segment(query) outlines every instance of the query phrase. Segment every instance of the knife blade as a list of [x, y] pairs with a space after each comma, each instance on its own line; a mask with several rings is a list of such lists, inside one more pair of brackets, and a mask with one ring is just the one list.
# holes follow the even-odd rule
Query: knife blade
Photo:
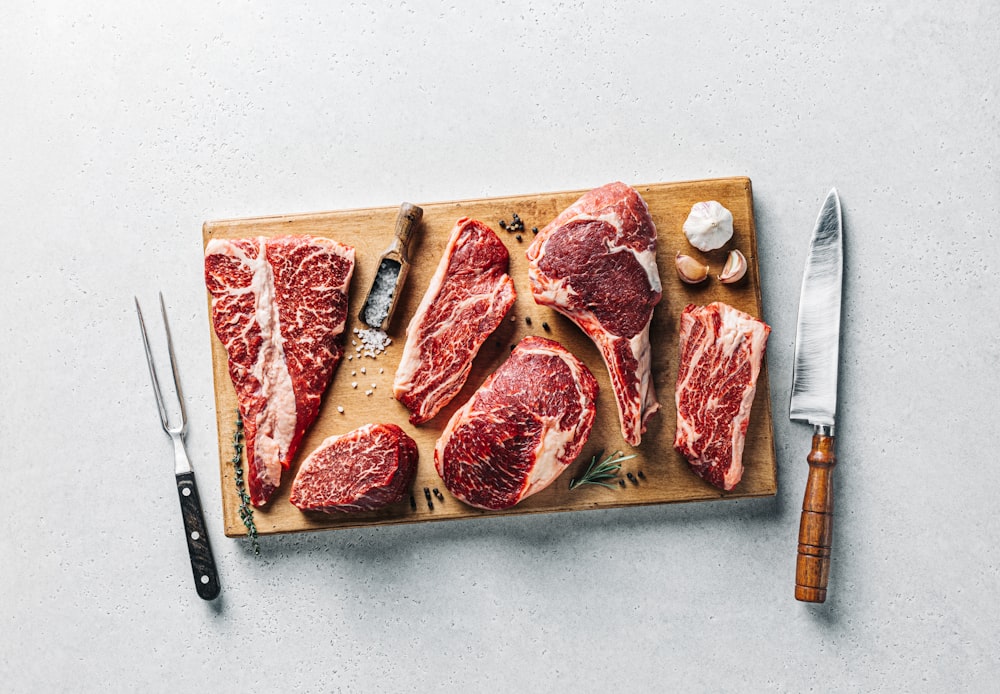
[[833, 503], [832, 474], [836, 464], [835, 435], [843, 262], [843, 231], [841, 205], [836, 189], [832, 189], [825, 198], [817, 218], [804, 271], [797, 322], [789, 416], [792, 421], [804, 421], [813, 425], [812, 447], [808, 457], [809, 473], [800, 520], [796, 573], [795, 598], [801, 601], [823, 603], [826, 598], [830, 563]]

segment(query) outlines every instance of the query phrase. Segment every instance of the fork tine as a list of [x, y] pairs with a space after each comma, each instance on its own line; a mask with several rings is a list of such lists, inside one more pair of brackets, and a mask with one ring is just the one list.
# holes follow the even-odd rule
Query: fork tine
[[147, 332], [138, 298], [134, 297], [139, 322], [153, 389], [162, 426], [165, 431], [168, 431], [168, 422], [161, 391], [157, 377], [152, 353], [150, 347]]
[[181, 429], [182, 435], [186, 430], [187, 422], [185, 406], [180, 381], [171, 334], [163, 297], [160, 291], [159, 296], [162, 317], [167, 339], [168, 350], [175, 389], [179, 403], [181, 419]]

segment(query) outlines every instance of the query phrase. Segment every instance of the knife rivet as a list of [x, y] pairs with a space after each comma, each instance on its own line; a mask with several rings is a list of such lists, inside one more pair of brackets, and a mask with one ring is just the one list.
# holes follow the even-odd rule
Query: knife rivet
[[184, 487], [181, 492], [183, 496], [188, 497], [186, 496], [190, 496], [191, 492], [190, 488], [186, 487]]

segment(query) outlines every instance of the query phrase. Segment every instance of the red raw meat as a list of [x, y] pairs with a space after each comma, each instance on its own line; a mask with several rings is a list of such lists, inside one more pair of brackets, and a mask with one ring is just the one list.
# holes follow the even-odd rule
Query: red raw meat
[[597, 382], [586, 366], [557, 342], [532, 335], [521, 340], [509, 357], [450, 420], [435, 447], [435, 467], [453, 496], [472, 506], [488, 509], [506, 509], [548, 486], [579, 454], [591, 432], [596, 410]]
[[407, 328], [407, 338], [393, 384], [393, 394], [411, 413], [409, 420], [412, 424], [420, 424], [431, 419], [459, 393], [467, 379], [474, 359], [482, 344], [500, 324], [516, 298], [513, 281], [508, 274], [509, 255], [505, 246], [489, 227], [473, 219], [461, 218], [453, 228], [443, 256], [426, 292]]
[[528, 276], [536, 303], [552, 307], [572, 320], [595, 342], [607, 365], [619, 412], [623, 437], [631, 445], [639, 445], [648, 418], [659, 409], [651, 378], [649, 328], [654, 306], [660, 301], [662, 292], [656, 261], [657, 232], [644, 201], [634, 189], [622, 183], [612, 183], [588, 192], [543, 228], [527, 251], [529, 266]]
[[302, 510], [333, 512], [372, 511], [402, 500], [412, 485], [417, 470], [418, 450], [415, 441], [395, 424], [368, 424], [344, 435], [330, 437], [306, 458], [292, 484], [290, 502]]
[[677, 420], [675, 449], [685, 456], [697, 474], [712, 484], [727, 491], [733, 489], [743, 474], [742, 456], [752, 403], [770, 329], [765, 323], [722, 302], [715, 302], [705, 306], [687, 305], [680, 317], [680, 350], [676, 397]]
[[247, 483], [252, 504], [259, 506], [266, 503], [280, 484], [282, 469], [287, 469], [299, 446], [303, 435], [318, 415], [320, 400], [343, 353], [340, 337], [344, 329], [348, 304], [347, 293], [354, 267], [354, 249], [328, 239], [305, 236], [290, 236], [274, 238], [212, 239], [205, 248], [205, 279], [212, 298], [212, 321], [216, 333], [227, 350], [229, 371], [234, 385], [244, 425], [247, 460]]

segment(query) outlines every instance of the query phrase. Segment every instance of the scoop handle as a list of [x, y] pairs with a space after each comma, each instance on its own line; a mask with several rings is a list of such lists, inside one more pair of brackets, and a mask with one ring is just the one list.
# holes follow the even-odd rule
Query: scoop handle
[[407, 251], [412, 235], [412, 233], [422, 218], [423, 210], [419, 207], [405, 201], [400, 207], [396, 220], [394, 234], [395, 241], [393, 245], [393, 249], [398, 251], [403, 263], [409, 262]]
[[796, 574], [795, 599], [805, 602], [822, 603], [826, 600], [832, 538], [833, 489], [832, 475], [836, 462], [834, 436], [817, 432], [813, 435], [812, 448], [807, 458], [810, 467], [800, 520]]

